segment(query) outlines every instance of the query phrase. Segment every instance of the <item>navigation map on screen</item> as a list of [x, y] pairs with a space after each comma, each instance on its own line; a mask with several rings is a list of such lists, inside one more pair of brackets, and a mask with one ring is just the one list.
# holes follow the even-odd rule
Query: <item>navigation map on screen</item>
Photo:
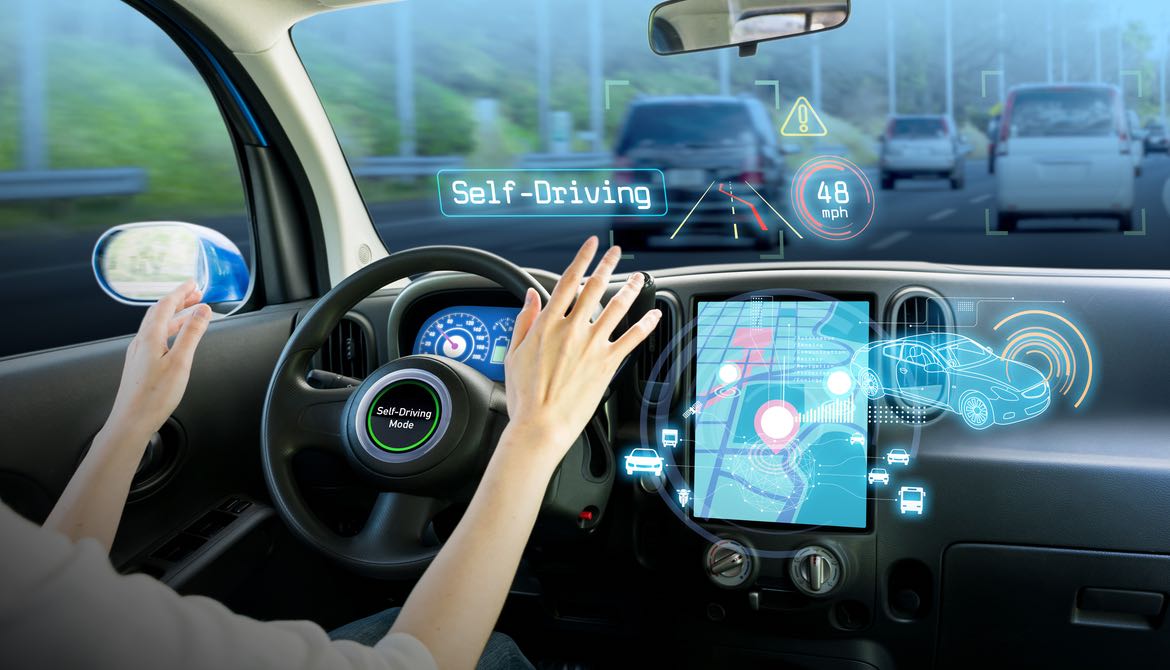
[[867, 526], [867, 400], [850, 373], [850, 362], [855, 353], [869, 342], [869, 306], [868, 302], [756, 300], [699, 302], [696, 338], [696, 392], [695, 440], [693, 464], [694, 516], [703, 518], [859, 528]]

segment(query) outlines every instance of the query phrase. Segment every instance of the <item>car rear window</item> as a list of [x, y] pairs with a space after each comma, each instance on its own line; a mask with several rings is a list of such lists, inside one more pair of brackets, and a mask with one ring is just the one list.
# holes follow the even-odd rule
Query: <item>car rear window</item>
[[1071, 88], [1067, 89], [1042, 89], [1017, 91], [1011, 106], [1010, 130], [1013, 137], [1079, 137], [1104, 136], [1117, 133], [1113, 93], [1106, 89]]
[[892, 120], [888, 130], [890, 137], [905, 138], [927, 138], [942, 137], [947, 134], [946, 124], [939, 118], [902, 118]]
[[654, 104], [636, 106], [631, 112], [618, 147], [618, 153], [624, 153], [636, 147], [666, 145], [696, 147], [734, 145], [752, 141], [755, 137], [750, 116], [745, 105], [738, 104], [697, 102], [662, 105]]

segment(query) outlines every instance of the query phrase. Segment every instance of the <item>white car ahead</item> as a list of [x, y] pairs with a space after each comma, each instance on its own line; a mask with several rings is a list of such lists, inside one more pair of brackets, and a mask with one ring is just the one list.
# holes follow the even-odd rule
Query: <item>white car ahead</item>
[[625, 456], [625, 469], [627, 475], [632, 475], [636, 472], [649, 472], [657, 476], [661, 476], [663, 469], [663, 460], [655, 450], [646, 448], [637, 448], [632, 450], [629, 454]]
[[1134, 149], [1120, 91], [1116, 86], [1099, 84], [1022, 85], [1009, 91], [999, 129], [995, 174], [997, 201], [996, 228], [1002, 231], [1012, 231], [1022, 218], [1104, 218], [1117, 220], [1123, 231], [1132, 229], [1135, 179]]

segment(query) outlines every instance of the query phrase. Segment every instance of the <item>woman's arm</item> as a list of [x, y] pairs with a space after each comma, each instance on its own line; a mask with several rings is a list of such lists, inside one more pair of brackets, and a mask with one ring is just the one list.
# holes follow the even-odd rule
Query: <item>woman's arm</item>
[[391, 631], [407, 633], [426, 644], [440, 668], [473, 668], [500, 613], [553, 472], [595, 411], [620, 362], [655, 328], [662, 314], [654, 309], [612, 343], [609, 339], [641, 288], [643, 275], [635, 273], [595, 320], [591, 320], [621, 254], [616, 246], [605, 254], [578, 297], [576, 291], [596, 251], [597, 237], [586, 241], [552, 293], [546, 309], [540, 310], [536, 292], [530, 289], [516, 323], [511, 346], [505, 362], [507, 398], [510, 421], [462, 520], [407, 600]]
[[[198, 304], [201, 294], [189, 280], [149, 309], [128, 348], [121, 381], [109, 418], [94, 440], [88, 452], [44, 524], [74, 540], [93, 537], [109, 550], [112, 544], [135, 471], [151, 436], [173, 412], [182, 397], [188, 381], [195, 349], [207, 328], [211, 313], [206, 305]], [[173, 336], [174, 344], [168, 348], [168, 339]]]

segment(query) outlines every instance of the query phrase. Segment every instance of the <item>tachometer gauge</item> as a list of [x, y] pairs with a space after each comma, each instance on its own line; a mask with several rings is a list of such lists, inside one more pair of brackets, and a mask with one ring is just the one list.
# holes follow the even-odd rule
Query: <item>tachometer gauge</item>
[[491, 338], [492, 340], [490, 362], [494, 364], [503, 364], [505, 358], [510, 344], [515, 324], [513, 318], [506, 317], [495, 320], [491, 330]]
[[487, 361], [491, 339], [487, 326], [478, 316], [464, 312], [447, 312], [440, 315], [428, 324], [423, 332], [417, 347], [418, 353], [433, 354], [462, 362]]

